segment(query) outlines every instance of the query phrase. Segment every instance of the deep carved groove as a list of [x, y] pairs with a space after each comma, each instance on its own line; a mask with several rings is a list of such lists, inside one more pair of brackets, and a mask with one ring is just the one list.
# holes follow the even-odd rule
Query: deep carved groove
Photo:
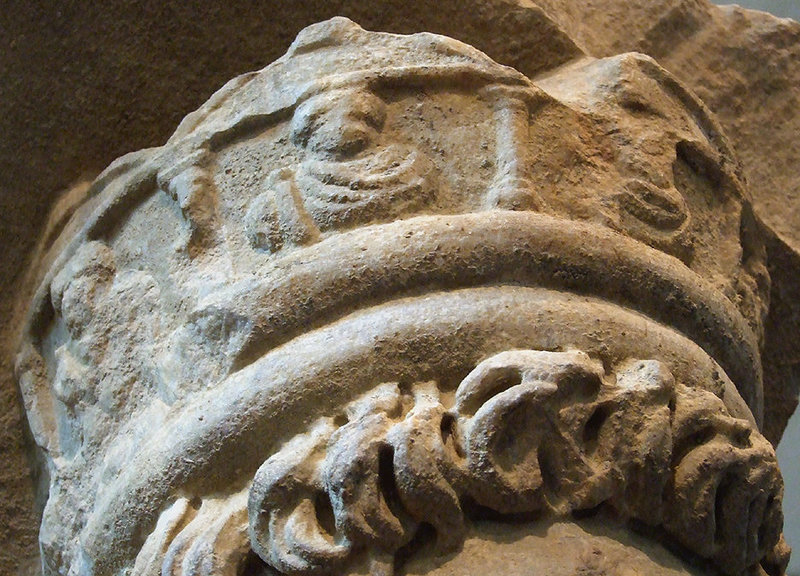
[[336, 533], [335, 520], [334, 514], [330, 499], [326, 491], [320, 491], [315, 495], [314, 505], [316, 518], [319, 525], [329, 536], [333, 537]]
[[236, 576], [280, 576], [280, 574], [268, 565], [256, 554], [251, 549], [247, 554], [239, 566]]
[[592, 452], [595, 448], [597, 444], [600, 432], [603, 426], [611, 413], [611, 409], [607, 406], [599, 404], [595, 409], [590, 417], [585, 424], [582, 437], [584, 447], [587, 452]]
[[427, 522], [423, 522], [418, 527], [412, 539], [405, 545], [397, 550], [394, 559], [394, 574], [399, 576], [404, 573], [404, 567], [411, 558], [423, 550], [434, 546], [438, 537], [435, 528]]
[[717, 486], [714, 497], [714, 519], [715, 523], [714, 534], [714, 543], [720, 543], [723, 541], [725, 535], [724, 531], [725, 521], [725, 505], [733, 488], [733, 478], [726, 474], [722, 479]]
[[389, 445], [384, 445], [379, 449], [378, 464], [378, 484], [380, 492], [391, 512], [398, 518], [402, 518], [404, 514], [394, 472], [394, 462], [395, 452], [393, 447]]
[[443, 445], [448, 447], [448, 444], [452, 444], [454, 451], [459, 458], [464, 458], [464, 452], [458, 437], [456, 428], [457, 426], [457, 419], [452, 413], [444, 413], [441, 420], [440, 429]]
[[681, 441], [673, 448], [672, 465], [675, 466], [681, 461], [693, 450], [711, 441], [718, 433], [712, 424], [709, 423], [699, 428]]
[[537, 454], [537, 459], [545, 493], [551, 495], [557, 496], [560, 491], [561, 485], [558, 474], [553, 455], [550, 450], [549, 446], [543, 444], [539, 446]]

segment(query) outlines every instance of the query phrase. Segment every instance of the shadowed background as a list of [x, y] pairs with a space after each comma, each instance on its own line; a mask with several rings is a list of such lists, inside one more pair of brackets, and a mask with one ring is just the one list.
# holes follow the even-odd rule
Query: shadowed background
[[[93, 176], [115, 158], [129, 151], [162, 144], [182, 119], [233, 76], [262, 67], [282, 54], [300, 28], [341, 13], [369, 29], [411, 32], [426, 30], [447, 34], [472, 44], [497, 59], [532, 75], [535, 59], [562, 58], [576, 48], [526, 16], [532, 3], [521, 0], [441, 0], [437, 3], [405, 1], [230, 0], [226, 2], [127, 0], [93, 3], [64, 0], [57, 2], [7, 0], [0, 15], [0, 241], [0, 405], [0, 553], [0, 574], [36, 573], [37, 499], [12, 370], [15, 331], [21, 319], [16, 303], [26, 296], [20, 284], [27, 260], [49, 210], [61, 191], [80, 178]], [[691, 86], [718, 115], [742, 159], [760, 214], [785, 243], [800, 248], [800, 176], [794, 166], [800, 165], [800, 101], [800, 24], [756, 18], [744, 19], [741, 11], [725, 9], [718, 12], [705, 0], [667, 0], [658, 3], [640, 2], [642, 10], [623, 0], [584, 3], [544, 0], [536, 2], [587, 52], [600, 56], [636, 49], [652, 55]], [[787, 483], [785, 511], [789, 540], [800, 550], [800, 416], [795, 415], [778, 450]], [[800, 19], [800, 2], [779, 0], [741, 3], [746, 6]], [[790, 573], [800, 575], [800, 556], [797, 552]], [[539, 45], [536, 38], [550, 34], [551, 42]], [[790, 393], [784, 401], [788, 412], [794, 399]]]

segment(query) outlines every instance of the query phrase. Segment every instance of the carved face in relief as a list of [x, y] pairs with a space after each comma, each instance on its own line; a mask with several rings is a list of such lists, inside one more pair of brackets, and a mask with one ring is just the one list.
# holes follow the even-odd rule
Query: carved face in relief
[[386, 118], [386, 105], [381, 99], [364, 87], [356, 86], [334, 90], [313, 96], [301, 104], [294, 112], [291, 124], [292, 142], [324, 158], [332, 156], [341, 159], [350, 158], [375, 145]]
[[[337, 19], [304, 30], [285, 56], [262, 71], [234, 80], [184, 121], [165, 147], [123, 158], [101, 175], [47, 263], [17, 368], [33, 431], [49, 465], [50, 489], [41, 536], [45, 573], [114, 575], [463, 573], [465, 565], [480, 571], [481, 541], [501, 544], [492, 527], [512, 520], [519, 529], [515, 551], [542, 560], [530, 569], [554, 574], [559, 537], [594, 543], [608, 559], [635, 546], [654, 547], [626, 560], [644, 571], [657, 569], [647, 554], [672, 558], [662, 573], [687, 569], [662, 543], [732, 576], [757, 569], [778, 575], [787, 555], [780, 539], [782, 483], [771, 446], [758, 431], [762, 408], [759, 348], [768, 282], [759, 235], [727, 145], [700, 103], [648, 58], [637, 55], [574, 62], [533, 81], [456, 41], [429, 34], [402, 36], [366, 32], [347, 20]], [[574, 570], [597, 570], [600, 561], [589, 553]], [[648, 544], [626, 541], [631, 525]]]
[[303, 155], [303, 160], [294, 168], [282, 167], [270, 174], [266, 190], [250, 205], [245, 220], [251, 247], [273, 253], [288, 245], [300, 245], [316, 242], [322, 232], [334, 228], [396, 217], [419, 209], [429, 203], [434, 196], [433, 166], [426, 156], [415, 149], [392, 142], [381, 145], [381, 133], [386, 119], [386, 104], [366, 86], [355, 85], [336, 89], [312, 96], [295, 109], [290, 126], [290, 139]]

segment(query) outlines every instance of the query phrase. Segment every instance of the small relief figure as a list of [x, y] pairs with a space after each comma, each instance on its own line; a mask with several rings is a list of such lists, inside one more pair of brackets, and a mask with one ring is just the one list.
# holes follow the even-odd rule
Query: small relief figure
[[273, 171], [267, 179], [267, 191], [259, 195], [250, 205], [245, 220], [245, 229], [251, 244], [256, 249], [276, 252], [286, 244], [301, 245], [316, 241], [320, 232], [303, 207], [302, 201], [294, 179], [294, 175], [289, 168]]
[[[290, 112], [289, 140], [299, 154], [296, 161], [280, 167], [265, 179], [264, 189], [250, 204], [244, 221], [249, 242], [255, 249], [274, 252], [285, 246], [309, 244], [325, 232], [390, 221], [419, 214], [423, 210], [458, 213], [468, 209], [542, 210], [544, 203], [528, 177], [532, 162], [527, 151], [531, 107], [540, 105], [544, 94], [520, 73], [492, 62], [476, 50], [428, 35], [426, 51], [371, 51], [359, 45], [360, 32], [349, 22], [340, 19], [301, 33], [278, 70], [271, 71], [271, 82], [282, 87], [251, 112], [208, 123], [212, 131], [238, 130], [245, 133], [268, 118], [284, 118], [284, 112]], [[483, 194], [465, 201], [451, 192], [453, 155], [462, 154], [461, 144], [420, 138], [406, 122], [393, 123], [392, 113], [404, 114], [389, 106], [407, 94], [428, 96], [428, 90], [461, 98], [466, 89], [476, 102], [489, 105], [486, 110], [466, 112], [461, 121], [470, 137], [484, 139], [484, 125], [494, 127], [487, 140], [495, 140], [484, 163], [497, 169], [484, 183]], [[426, 115], [419, 125], [446, 132], [453, 127], [437, 123], [442, 117], [434, 98], [422, 98], [436, 113], [436, 121]], [[359, 61], [352, 61], [348, 52], [361, 49]], [[301, 62], [323, 65], [314, 73]], [[401, 42], [400, 37], [388, 36], [388, 43]]]
[[179, 206], [189, 227], [190, 232], [186, 248], [190, 255], [195, 256], [201, 254], [220, 240], [217, 193], [213, 178], [208, 170], [212, 155], [202, 147], [158, 172], [157, 178], [158, 184]]
[[414, 212], [430, 202], [434, 197], [433, 164], [419, 151], [398, 143], [381, 144], [381, 133], [386, 117], [386, 104], [366, 87], [355, 85], [313, 95], [298, 106], [291, 121], [291, 137], [294, 144], [306, 152], [306, 158], [294, 169], [282, 168], [271, 173], [267, 180], [267, 191], [258, 196], [248, 210], [246, 225], [251, 245], [258, 249], [275, 252], [285, 245], [301, 245], [316, 241], [320, 233], [330, 229], [383, 220]]

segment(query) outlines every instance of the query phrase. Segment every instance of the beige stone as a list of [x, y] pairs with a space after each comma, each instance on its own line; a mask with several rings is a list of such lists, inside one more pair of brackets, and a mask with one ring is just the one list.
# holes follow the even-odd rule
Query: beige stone
[[17, 374], [32, 433], [46, 464], [49, 489], [40, 535], [45, 574], [232, 574], [463, 573], [465, 566], [540, 572], [783, 574], [789, 553], [781, 537], [783, 485], [772, 446], [760, 431], [782, 412], [764, 408], [761, 351], [792, 318], [774, 318], [769, 295], [792, 284], [786, 273], [770, 282], [769, 258], [793, 254], [757, 217], [731, 145], [705, 104], [649, 56], [632, 52], [598, 59], [583, 54], [543, 11], [530, 8], [561, 52], [544, 52], [521, 73], [458, 41], [426, 32], [407, 36], [366, 31], [342, 17], [305, 28], [281, 58], [261, 71], [235, 78], [185, 119], [164, 146], [125, 155], [68, 199], [73, 215], [42, 242], [30, 277], [36, 288], [17, 360]]

